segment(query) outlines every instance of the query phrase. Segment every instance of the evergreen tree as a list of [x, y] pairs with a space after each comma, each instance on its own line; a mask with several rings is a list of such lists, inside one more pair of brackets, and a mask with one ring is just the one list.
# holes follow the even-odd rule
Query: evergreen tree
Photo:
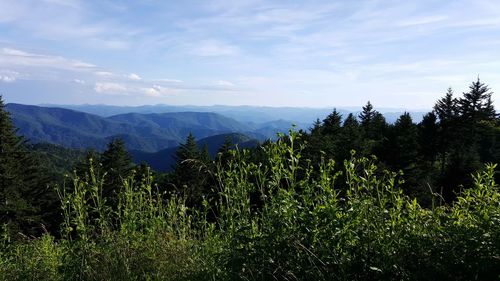
[[391, 147], [385, 151], [391, 151], [384, 157], [387, 159], [391, 159], [389, 163], [393, 169], [398, 170], [400, 169], [407, 173], [415, 166], [416, 159], [418, 155], [418, 132], [417, 127], [413, 122], [409, 113], [406, 112], [399, 117], [392, 128], [391, 138], [390, 143]]
[[354, 115], [350, 113], [345, 120], [343, 124], [339, 138], [340, 138], [339, 143], [340, 150], [339, 155], [339, 160], [343, 160], [351, 158], [350, 151], [354, 150], [360, 155], [364, 155], [365, 151], [363, 150], [362, 141], [362, 137], [359, 123]]
[[337, 134], [340, 130], [341, 126], [342, 116], [335, 108], [323, 121], [322, 131], [325, 135], [329, 135], [333, 136]]
[[0, 224], [6, 224], [11, 233], [23, 232], [27, 234], [36, 235], [40, 230], [40, 225], [42, 217], [40, 213], [40, 208], [51, 204], [53, 202], [47, 202], [47, 195], [51, 192], [47, 187], [48, 181], [42, 175], [39, 164], [24, 144], [24, 139], [16, 135], [16, 130], [12, 123], [9, 113], [5, 109], [2, 97], [0, 95]]
[[217, 160], [224, 166], [226, 166], [232, 157], [230, 152], [233, 148], [233, 143], [231, 138], [228, 134], [224, 139], [224, 143], [222, 145], [219, 149], [217, 155]]
[[205, 155], [202, 160], [202, 154], [198, 147], [194, 136], [190, 133], [186, 139], [186, 142], [180, 145], [175, 155], [176, 163], [174, 167], [174, 174], [175, 184], [181, 193], [186, 196], [190, 204], [197, 204], [203, 195], [205, 186], [208, 179], [208, 172], [206, 160], [207, 156]]
[[458, 102], [453, 96], [453, 92], [452, 88], [448, 88], [447, 92], [443, 98], [439, 99], [436, 103], [434, 107], [434, 111], [442, 124], [453, 120], [457, 117], [458, 109]]
[[463, 94], [463, 96], [459, 101], [459, 107], [461, 115], [461, 123], [465, 137], [465, 145], [469, 147], [476, 147], [478, 156], [481, 162], [488, 162], [497, 160], [494, 156], [495, 154], [497, 130], [495, 128], [497, 120], [497, 116], [492, 101], [492, 93], [486, 84], [482, 83], [479, 79], [469, 86], [469, 92]]
[[380, 112], [376, 111], [373, 117], [372, 123], [369, 127], [370, 134], [372, 139], [377, 141], [380, 142], [384, 140], [385, 132], [387, 129], [388, 125], [384, 116]]
[[437, 116], [432, 111], [423, 116], [422, 120], [418, 126], [419, 132], [419, 146], [420, 150], [419, 153], [424, 161], [430, 163], [431, 166], [436, 161], [439, 150], [439, 127], [437, 121]]
[[190, 133], [187, 137], [185, 143], [181, 144], [176, 152], [175, 159], [176, 159], [176, 163], [174, 167], [172, 168], [177, 169], [182, 167], [184, 163], [190, 160], [195, 160], [199, 159], [200, 152], [199, 151], [196, 141], [195, 137]]
[[383, 115], [379, 112], [374, 110], [372, 104], [368, 101], [359, 116], [360, 121], [360, 125], [362, 132], [364, 143], [365, 150], [367, 154], [374, 154], [378, 155], [383, 152], [381, 150], [383, 144], [386, 132], [387, 126], [386, 120]]
[[312, 136], [313, 135], [317, 135], [321, 134], [322, 128], [322, 124], [319, 118], [317, 118], [315, 122], [314, 122], [312, 126], [309, 130]]
[[376, 110], [375, 112], [373, 109], [373, 107], [370, 101], [368, 101], [366, 105], [362, 107], [362, 111], [359, 115], [361, 126], [366, 127], [370, 125], [368, 124], [371, 124], [374, 118]]
[[305, 143], [305, 148], [303, 152], [304, 157], [310, 160], [313, 165], [320, 163], [321, 157], [323, 156], [322, 151], [328, 150], [327, 145], [328, 142], [323, 133], [324, 128], [322, 123], [318, 117], [309, 130], [311, 132], [308, 134], [306, 133], [301, 140], [304, 145]]
[[103, 195], [110, 200], [112, 206], [116, 206], [117, 200], [116, 195], [123, 186], [123, 180], [131, 175], [133, 166], [132, 159], [125, 147], [125, 142], [121, 139], [114, 139], [107, 145], [107, 149], [103, 153], [101, 159], [102, 167], [106, 174], [104, 182], [104, 186]]
[[437, 101], [434, 107], [434, 111], [439, 119], [438, 155], [440, 155], [441, 173], [442, 174], [447, 164], [448, 157], [452, 150], [452, 146], [457, 146], [460, 139], [459, 134], [461, 127], [458, 121], [459, 112], [457, 99], [453, 97], [453, 90], [449, 87], [445, 96]]
[[477, 82], [473, 82], [469, 87], [469, 92], [464, 93], [462, 98], [458, 101], [459, 105], [459, 108], [462, 118], [471, 122], [475, 123], [481, 120], [494, 120], [496, 116], [495, 110], [492, 104], [491, 97], [492, 93], [486, 84], [482, 83], [478, 77]]

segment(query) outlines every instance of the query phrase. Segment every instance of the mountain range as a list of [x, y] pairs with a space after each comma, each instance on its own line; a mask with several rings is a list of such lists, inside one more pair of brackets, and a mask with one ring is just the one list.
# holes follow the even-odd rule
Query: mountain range
[[204, 112], [186, 112], [152, 113], [148, 114], [130, 113], [105, 117], [63, 108], [42, 107], [29, 105], [15, 104], [6, 104], [6, 106], [16, 127], [19, 128], [19, 133], [26, 137], [31, 143], [39, 143], [44, 142], [62, 145], [67, 147], [81, 149], [92, 148], [103, 151], [109, 141], [115, 138], [122, 138], [125, 142], [127, 149], [148, 152], [154, 152], [170, 147], [174, 147], [183, 142], [190, 132], [198, 139], [229, 133], [240, 133], [257, 140], [263, 140], [275, 137], [277, 131], [285, 131], [292, 125], [282, 121], [267, 123], [259, 125], [242, 123], [235, 120], [216, 113]]
[[[132, 112], [144, 114], [153, 113], [182, 112], [211, 112], [220, 114], [243, 123], [255, 124], [259, 124], [281, 120], [297, 125], [300, 128], [307, 128], [317, 119], [323, 120], [334, 109], [330, 107], [319, 108], [297, 107], [278, 107], [256, 106], [228, 106], [224, 105], [202, 106], [177, 106], [160, 104], [156, 105], [128, 106], [98, 105], [90, 105], [86, 104], [80, 105], [52, 105], [48, 104], [43, 106], [61, 107], [89, 113], [105, 117]], [[389, 123], [393, 123], [406, 110], [399, 108], [374, 108], [378, 111], [381, 112]], [[358, 114], [363, 109], [361, 107], [337, 107], [336, 110], [345, 116], [350, 113]], [[424, 110], [418, 111], [409, 111], [412, 117], [414, 122], [420, 122], [424, 114], [429, 111]]]
[[[227, 106], [187, 107], [160, 105], [125, 107], [102, 105], [84, 105], [55, 107], [27, 105], [11, 103], [6, 105], [6, 109], [9, 113], [20, 134], [26, 137], [30, 143], [49, 143], [75, 149], [95, 149], [102, 152], [112, 139], [122, 138], [136, 163], [147, 162], [154, 170], [169, 171], [175, 162], [174, 156], [179, 144], [184, 142], [187, 136], [192, 132], [201, 150], [205, 145], [213, 158], [226, 138], [230, 138], [232, 142], [242, 148], [252, 147], [265, 140], [276, 138], [277, 132], [287, 132], [294, 123], [298, 129], [307, 129], [318, 117], [321, 121], [332, 110], [308, 108], [280, 108], [243, 106], [235, 107]], [[383, 114], [389, 122], [394, 122], [403, 112], [387, 112]], [[423, 112], [410, 112], [417, 123], [422, 117]], [[354, 111], [338, 110], [344, 116]]]

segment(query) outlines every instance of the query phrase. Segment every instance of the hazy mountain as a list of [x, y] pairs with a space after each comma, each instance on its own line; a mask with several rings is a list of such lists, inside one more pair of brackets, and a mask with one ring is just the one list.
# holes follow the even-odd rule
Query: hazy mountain
[[[104, 106], [72, 106], [76, 108], [112, 113], [128, 110], [139, 111], [153, 111], [191, 109], [203, 110], [200, 112], [136, 113], [132, 112], [106, 117], [64, 108], [45, 107], [16, 104], [9, 104], [5, 107], [11, 113], [14, 123], [19, 129], [20, 134], [24, 135], [33, 143], [45, 142], [62, 145], [72, 148], [94, 148], [100, 150], [104, 149], [109, 141], [118, 137], [123, 138], [128, 149], [152, 152], [175, 146], [184, 141], [190, 132], [198, 139], [229, 133], [241, 133], [253, 139], [264, 140], [270, 138], [275, 138], [278, 132], [287, 132], [293, 123], [298, 124], [297, 129], [308, 129], [312, 123], [300, 123], [289, 120], [324, 118], [330, 111], [325, 109], [253, 107], [246, 106], [236, 107], [224, 106], [202, 107], [178, 107], [158, 105], [154, 106], [128, 107]], [[208, 109], [217, 110], [247, 120], [246, 122], [236, 120], [218, 113], [203, 111]], [[400, 116], [401, 112], [391, 112], [386, 114], [387, 121], [392, 122]], [[413, 116], [416, 123], [421, 119], [422, 113], [414, 112]], [[341, 111], [345, 116], [348, 112]]]
[[[149, 153], [147, 152], [134, 150], [130, 151], [131, 154], [135, 163], [139, 164], [143, 162], [147, 163], [152, 169], [159, 171], [170, 171], [175, 163], [175, 154], [179, 146], [175, 147], [167, 148], [154, 153]], [[197, 143], [199, 148], [202, 149], [207, 145], [210, 156], [214, 158], [227, 137], [231, 138], [232, 143], [238, 146], [238, 148], [248, 148], [258, 146], [259, 141], [243, 134], [237, 133], [232, 133], [226, 134], [217, 135], [198, 140]]]
[[16, 104], [9, 104], [5, 107], [11, 114], [14, 124], [19, 128], [19, 132], [34, 143], [45, 142], [62, 145], [72, 148], [95, 148], [101, 151], [111, 139], [119, 137], [125, 140], [128, 149], [147, 151], [152, 152], [174, 146], [184, 141], [190, 131], [198, 139], [220, 134], [236, 132], [247, 133], [253, 137], [264, 139], [268, 137], [257, 132], [252, 132], [253, 128], [229, 118], [215, 113], [200, 113], [192, 112], [153, 114], [126, 114], [108, 117], [103, 117], [68, 109], [44, 107]]
[[[207, 106], [179, 106], [163, 105], [128, 106], [94, 105], [58, 105], [56, 106], [94, 114], [106, 117], [119, 114], [130, 113], [140, 113], [144, 114], [149, 113], [186, 112], [186, 111], [199, 112], [212, 112], [217, 113], [241, 122], [257, 124], [271, 122], [279, 120], [287, 120], [290, 124], [294, 123], [303, 129], [307, 128], [318, 118], [322, 121], [333, 109], [333, 107], [318, 108], [284, 107], [246, 106], [225, 106], [221, 105]], [[397, 108], [374, 108], [380, 112], [383, 113], [389, 123], [393, 123], [406, 110]], [[337, 111], [345, 116], [350, 113], [358, 114], [361, 110], [361, 106], [357, 107], [337, 107]], [[409, 110], [415, 122], [420, 122], [426, 111], [413, 111]]]

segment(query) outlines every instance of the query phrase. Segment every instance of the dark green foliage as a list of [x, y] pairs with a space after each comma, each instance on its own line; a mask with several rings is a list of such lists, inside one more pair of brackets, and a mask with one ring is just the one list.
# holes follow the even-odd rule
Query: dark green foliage
[[[0, 280], [483, 280], [497, 280], [500, 276], [500, 190], [494, 179], [494, 164], [475, 175], [471, 186], [458, 196], [457, 201], [449, 205], [424, 208], [402, 192], [398, 174], [379, 170], [374, 161], [363, 158], [347, 160], [341, 170], [335, 170], [333, 161], [321, 160], [319, 174], [313, 175], [309, 169], [303, 170], [301, 148], [296, 142], [300, 136], [293, 133], [263, 147], [268, 164], [260, 165], [248, 161], [251, 156], [248, 151], [236, 151], [228, 168], [220, 168], [216, 171], [218, 195], [213, 204], [206, 204], [192, 210], [177, 196], [168, 196], [154, 188], [148, 175], [139, 183], [132, 176], [123, 182], [116, 213], [103, 209], [102, 190], [99, 179], [88, 181], [75, 177], [73, 191], [62, 195], [64, 222], [63, 230], [74, 231], [72, 236], [57, 241], [49, 235], [23, 243], [4, 245], [0, 250]], [[340, 173], [344, 174], [347, 189], [343, 193], [335, 187]], [[251, 194], [257, 194], [263, 205], [258, 209], [252, 208]], [[206, 220], [208, 212], [217, 214], [216, 221]]]
[[202, 152], [199, 148], [193, 135], [189, 134], [185, 141], [178, 149], [176, 153], [176, 163], [173, 174], [174, 182], [178, 190], [188, 199], [190, 203], [195, 203], [200, 201], [203, 195], [209, 193], [209, 190], [206, 190], [206, 185], [210, 178], [211, 165], [210, 164], [211, 160], [206, 145]]
[[132, 159], [125, 147], [125, 143], [120, 139], [115, 139], [109, 143], [107, 149], [102, 153], [101, 160], [102, 168], [106, 173], [103, 194], [105, 198], [112, 201], [116, 205], [117, 198], [116, 195], [121, 187], [123, 186], [123, 181], [131, 175], [133, 166]]
[[392, 128], [386, 145], [388, 146], [385, 151], [387, 155], [382, 155], [393, 170], [403, 170], [403, 172], [408, 173], [413, 169], [417, 159], [419, 150], [418, 135], [417, 126], [413, 123], [410, 114], [406, 113], [401, 115]]
[[235, 149], [234, 148], [234, 145], [230, 136], [226, 136], [222, 145], [219, 149], [216, 157], [218, 161], [224, 165], [225, 165], [229, 162], [232, 157], [231, 150]]
[[419, 144], [419, 154], [425, 162], [432, 166], [437, 160], [440, 148], [439, 143], [439, 127], [436, 114], [430, 112], [424, 116], [422, 121], [418, 124], [419, 138], [418, 142]]
[[459, 111], [461, 115], [462, 119], [475, 123], [482, 120], [494, 120], [496, 116], [495, 110], [492, 104], [491, 96], [492, 94], [488, 86], [481, 82], [479, 78], [476, 82], [472, 82], [472, 83], [469, 87], [469, 92], [464, 93], [462, 98], [458, 101]]
[[364, 151], [362, 135], [362, 131], [359, 123], [356, 118], [353, 114], [349, 114], [345, 120], [343, 124], [342, 129], [339, 136], [339, 140], [338, 159], [349, 159], [351, 155], [350, 153], [352, 149], [363, 154]]
[[[76, 167], [71, 186], [60, 189], [62, 213], [60, 240], [48, 235], [23, 243], [9, 243], [9, 229], [5, 230], [0, 248], [0, 280], [30, 279], [69, 280], [421, 280], [494, 280], [500, 279], [500, 195], [496, 180], [495, 165], [485, 162], [499, 162], [500, 127], [488, 87], [478, 79], [462, 97], [455, 99], [451, 88], [417, 126], [406, 112], [391, 125], [368, 101], [358, 119], [351, 113], [344, 119], [335, 108], [321, 123], [318, 119], [309, 132], [282, 135], [250, 150], [235, 150], [233, 145], [239, 141], [233, 135], [217, 136], [213, 142], [198, 142], [191, 133], [175, 152], [174, 173], [153, 175], [147, 165], [133, 166], [122, 141], [111, 141], [105, 153], [90, 152]], [[5, 171], [24, 168], [25, 177], [10, 178], [12, 186], [30, 187], [45, 181], [34, 169], [36, 160], [28, 160], [25, 165], [0, 163]], [[31, 204], [27, 210], [19, 202], [15, 214], [28, 214], [46, 205], [26, 197], [3, 192], [17, 200], [22, 199]], [[23, 147], [21, 138], [5, 138], [6, 147]], [[43, 222], [44, 217], [34, 212], [33, 218]], [[12, 221], [23, 222], [24, 217], [19, 215]], [[29, 193], [41, 198], [42, 193]], [[15, 133], [11, 125], [7, 131]]]
[[342, 117], [340, 113], [335, 109], [323, 120], [323, 133], [327, 135], [335, 136], [340, 130], [342, 122]]
[[0, 223], [7, 226], [8, 231], [15, 234], [16, 239], [18, 232], [22, 232], [28, 235], [33, 235], [43, 231], [43, 227], [44, 219], [41, 213], [42, 209], [51, 205], [54, 199], [52, 191], [48, 187], [49, 180], [43, 173], [41, 169], [42, 165], [38, 162], [36, 157], [26, 148], [24, 139], [16, 135], [16, 130], [13, 126], [8, 112], [5, 110], [2, 98], [0, 95]]
[[366, 105], [363, 107], [363, 111], [360, 113], [359, 117], [363, 135], [363, 143], [364, 151], [365, 155], [375, 154], [379, 154], [384, 140], [387, 127], [387, 124], [382, 114], [375, 110], [373, 108], [372, 104], [368, 101]]

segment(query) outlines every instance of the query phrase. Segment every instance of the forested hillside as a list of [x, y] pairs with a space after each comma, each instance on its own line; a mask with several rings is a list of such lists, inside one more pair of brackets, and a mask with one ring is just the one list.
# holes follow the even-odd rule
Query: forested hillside
[[199, 112], [181, 112], [157, 114], [129, 114], [117, 115], [105, 118], [99, 116], [61, 108], [53, 108], [14, 104], [9, 104], [5, 107], [11, 115], [14, 123], [19, 129], [20, 133], [33, 143], [47, 142], [73, 148], [83, 149], [92, 148], [99, 150], [103, 150], [108, 142], [116, 138], [120, 138], [124, 140], [128, 149], [140, 150], [147, 152], [155, 152], [165, 148], [177, 146], [181, 142], [191, 133], [198, 138], [203, 138], [220, 134], [238, 132], [246, 134], [261, 140], [270, 137], [259, 133], [258, 128], [254, 128], [218, 114]]
[[[216, 131], [241, 128], [236, 121], [207, 113], [170, 116], [166, 114], [129, 114], [105, 118], [63, 109], [49, 112], [39, 108], [0, 104], [0, 216], [3, 227], [0, 245], [0, 280], [375, 280], [496, 280], [500, 278], [500, 196], [496, 166], [500, 159], [500, 122], [492, 101], [492, 91], [480, 79], [470, 84], [467, 93], [455, 94], [451, 88], [435, 104], [434, 108], [417, 124], [407, 112], [391, 123], [368, 101], [360, 114], [343, 116], [335, 109], [323, 120], [318, 119], [308, 130], [291, 129], [289, 133], [259, 144], [254, 139], [242, 134], [224, 134], [202, 139], [188, 132], [178, 147], [151, 154], [127, 150], [127, 141], [116, 137], [125, 134], [121, 129], [136, 132], [139, 139], [155, 132], [161, 135], [180, 121]], [[93, 150], [82, 151], [46, 144], [30, 145], [13, 124], [36, 124], [25, 127], [32, 136], [49, 132], [51, 127], [75, 130], [83, 136], [103, 137], [98, 132], [109, 131], [116, 132], [101, 151]], [[139, 160], [161, 162], [153, 171], [147, 164], [133, 164]], [[63, 114], [69, 118], [56, 118], [55, 114]]]

